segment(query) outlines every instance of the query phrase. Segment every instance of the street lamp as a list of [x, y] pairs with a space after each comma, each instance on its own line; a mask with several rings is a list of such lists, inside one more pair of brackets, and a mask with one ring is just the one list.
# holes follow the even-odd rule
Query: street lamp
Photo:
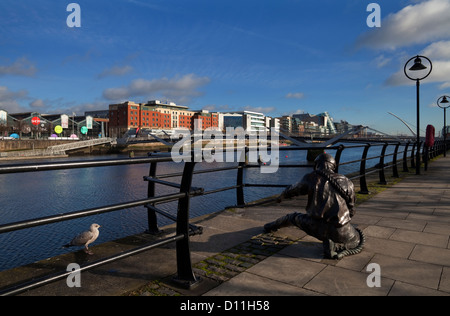
[[450, 101], [448, 100], [449, 96], [443, 95], [445, 96], [441, 96], [437, 101], [437, 104], [439, 107], [444, 109], [444, 127], [443, 131], [444, 143], [444, 157], [446, 157], [447, 146], [446, 141], [447, 130], [446, 123], [446, 110], [450, 105]]
[[[420, 80], [427, 78], [431, 74], [432, 68], [432, 63], [430, 59], [424, 56], [416, 55], [418, 56], [413, 57], [407, 61], [404, 67], [404, 72], [407, 78], [416, 82], [417, 109], [417, 142], [416, 165], [416, 174], [419, 175], [420, 173], [420, 152], [419, 148], [420, 142], [420, 95], [419, 91], [420, 85]], [[407, 71], [407, 67], [413, 59], [414, 60], [414, 65], [408, 69], [412, 72], [417, 72], [418, 76], [410, 76]], [[429, 68], [422, 64], [422, 58], [426, 59], [429, 63]]]

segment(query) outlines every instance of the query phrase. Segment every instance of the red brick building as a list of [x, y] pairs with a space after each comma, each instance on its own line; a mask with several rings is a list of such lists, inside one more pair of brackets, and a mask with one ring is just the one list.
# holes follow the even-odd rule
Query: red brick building
[[179, 128], [187, 128], [193, 131], [195, 120], [201, 120], [202, 124], [201, 129], [216, 127], [218, 128], [219, 123], [218, 114], [205, 111], [189, 111], [187, 106], [182, 106], [171, 103], [166, 104], [156, 100], [143, 104], [139, 104], [129, 101], [119, 104], [113, 104], [109, 106], [109, 133], [111, 137], [121, 137], [131, 129], [160, 129], [167, 130]]

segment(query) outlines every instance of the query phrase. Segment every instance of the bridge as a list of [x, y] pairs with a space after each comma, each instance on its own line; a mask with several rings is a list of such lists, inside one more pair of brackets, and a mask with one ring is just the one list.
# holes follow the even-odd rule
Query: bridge
[[[276, 132], [276, 137], [281, 140], [288, 140], [297, 146], [306, 147], [319, 147], [330, 146], [340, 142], [354, 142], [358, 143], [379, 142], [390, 142], [394, 141], [407, 142], [413, 142], [417, 139], [413, 136], [398, 136], [390, 135], [366, 126], [357, 126], [352, 129], [341, 133], [336, 132], [331, 134], [315, 133], [304, 133], [301, 135], [282, 130]], [[146, 133], [116, 139], [118, 145], [127, 145], [143, 143], [153, 143], [158, 142], [170, 147], [182, 139], [166, 133], [158, 136], [154, 133]], [[244, 137], [248, 140], [251, 134], [245, 133], [245, 136], [232, 134], [221, 134], [218, 130], [217, 134], [213, 133], [213, 140], [221, 140], [219, 139], [227, 140], [234, 139], [237, 137]], [[268, 128], [267, 135], [267, 140], [272, 140], [272, 131]], [[195, 132], [190, 130], [192, 143], [194, 140]], [[377, 134], [367, 135], [366, 130], [371, 130]], [[199, 139], [202, 138], [200, 133]], [[422, 136], [422, 141], [425, 139]], [[260, 137], [259, 133], [257, 136]]]
[[68, 151], [78, 149], [105, 144], [114, 142], [114, 138], [109, 138], [105, 137], [107, 138], [102, 138], [94, 139], [83, 141], [73, 142], [66, 144], [51, 146], [50, 146], [45, 150], [50, 154], [54, 155], [65, 154], [67, 150]]
[[115, 139], [111, 138], [101, 138], [97, 139], [93, 139], [84, 141], [75, 141], [70, 143], [58, 145], [50, 146], [44, 149], [20, 150], [16, 151], [0, 152], [0, 158], [11, 159], [22, 159], [42, 157], [62, 156], [66, 155], [67, 151], [94, 146], [110, 143], [113, 144], [115, 143]]

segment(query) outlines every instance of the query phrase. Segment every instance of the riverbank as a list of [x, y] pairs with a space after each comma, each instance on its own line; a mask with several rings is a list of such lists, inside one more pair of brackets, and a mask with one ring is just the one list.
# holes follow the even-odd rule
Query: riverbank
[[4, 140], [0, 141], [0, 153], [6, 152], [21, 151], [29, 151], [37, 149], [45, 149], [52, 146], [71, 143], [76, 141], [66, 140], [37, 140], [32, 139], [28, 140]]
[[[57, 141], [24, 141], [24, 145], [19, 145], [14, 148], [10, 146], [7, 150], [0, 151], [0, 161], [29, 160], [38, 159], [57, 158], [76, 157], [90, 155], [98, 156], [101, 155], [113, 155], [120, 154], [129, 155], [130, 157], [139, 156], [146, 156], [148, 152], [152, 152], [156, 151], [161, 152], [166, 152], [171, 148], [159, 142], [151, 143], [123, 145], [117, 145], [113, 146], [109, 144], [105, 144], [67, 151], [66, 154], [58, 154], [50, 155], [46, 149], [50, 146], [65, 144], [69, 142]], [[19, 143], [22, 141], [12, 141], [10, 143]]]

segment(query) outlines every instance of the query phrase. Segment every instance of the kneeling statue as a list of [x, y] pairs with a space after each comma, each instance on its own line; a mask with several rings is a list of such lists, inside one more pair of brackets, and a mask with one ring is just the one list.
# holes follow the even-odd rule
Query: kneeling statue
[[304, 176], [302, 180], [286, 189], [278, 198], [278, 202], [285, 198], [289, 198], [300, 195], [308, 195], [308, 200], [306, 208], [306, 214], [296, 213], [289, 214], [265, 225], [263, 230], [267, 233], [278, 230], [280, 228], [290, 226], [296, 226], [307, 233], [323, 242], [324, 257], [328, 259], [340, 259], [345, 256], [359, 253], [362, 249], [365, 241], [365, 237], [361, 231], [353, 226], [350, 222], [355, 213], [354, 209], [356, 197], [353, 183], [345, 176], [335, 172], [336, 168], [336, 161], [330, 154], [321, 154], [315, 160], [314, 171]]

